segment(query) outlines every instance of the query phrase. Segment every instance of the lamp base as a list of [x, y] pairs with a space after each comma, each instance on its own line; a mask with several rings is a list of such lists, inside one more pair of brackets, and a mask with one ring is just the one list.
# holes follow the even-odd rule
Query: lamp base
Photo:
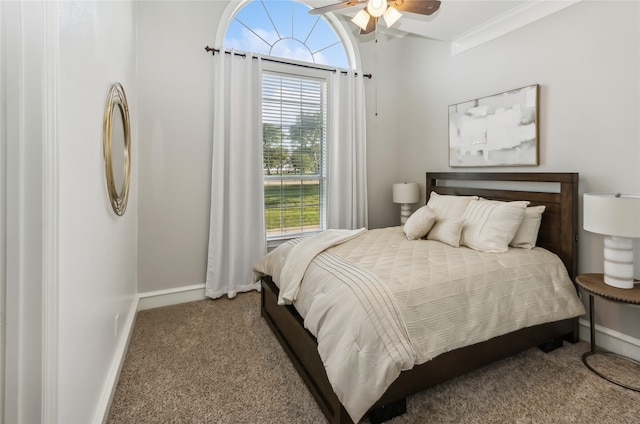
[[404, 225], [411, 214], [411, 205], [407, 203], [403, 203], [402, 205], [401, 203], [401, 210], [400, 221], [402, 225]]
[[604, 282], [611, 286], [623, 289], [632, 289], [634, 286], [633, 269], [633, 243], [631, 239], [623, 237], [610, 236], [605, 238], [604, 243]]

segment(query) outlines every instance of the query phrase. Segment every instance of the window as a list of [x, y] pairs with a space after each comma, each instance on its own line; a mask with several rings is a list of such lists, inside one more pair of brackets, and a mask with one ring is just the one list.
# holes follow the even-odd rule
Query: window
[[[268, 239], [272, 239], [321, 230], [326, 227], [325, 208], [326, 200], [325, 175], [325, 160], [327, 125], [327, 71], [310, 69], [293, 65], [267, 64], [263, 68], [262, 114], [263, 123], [265, 218]], [[308, 15], [309, 7], [294, 1], [272, 0], [252, 0], [240, 9], [229, 24], [225, 36], [224, 47], [319, 65], [327, 65], [339, 68], [348, 68], [348, 61], [344, 46], [334, 31], [323, 17]]]
[[263, 84], [262, 98], [265, 205], [265, 219], [268, 236], [276, 236], [320, 230], [325, 228], [324, 206], [325, 202], [325, 183], [326, 93], [326, 80], [280, 73], [264, 72], [262, 80]]

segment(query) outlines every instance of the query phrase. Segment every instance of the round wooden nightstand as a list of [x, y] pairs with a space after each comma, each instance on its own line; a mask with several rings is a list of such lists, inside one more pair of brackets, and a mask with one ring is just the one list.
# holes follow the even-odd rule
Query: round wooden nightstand
[[586, 367], [600, 377], [616, 385], [632, 390], [640, 392], [640, 387], [633, 387], [617, 381], [603, 374], [595, 369], [588, 363], [587, 358], [593, 355], [598, 354], [610, 355], [626, 359], [636, 364], [640, 365], [640, 363], [632, 359], [608, 352], [598, 351], [595, 340], [594, 305], [594, 295], [614, 302], [636, 305], [640, 305], [640, 286], [637, 279], [633, 289], [622, 289], [610, 286], [605, 283], [603, 274], [584, 274], [576, 277], [576, 283], [589, 294], [589, 309], [591, 349], [583, 354], [582, 360]]

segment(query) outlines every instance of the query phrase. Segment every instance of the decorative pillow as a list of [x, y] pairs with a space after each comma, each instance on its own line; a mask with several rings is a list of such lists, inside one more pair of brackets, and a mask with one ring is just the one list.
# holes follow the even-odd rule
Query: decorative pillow
[[505, 202], [488, 200], [480, 200], [469, 204], [463, 216], [465, 223], [461, 237], [461, 244], [480, 251], [501, 253], [507, 251], [509, 245], [523, 220], [528, 201]]
[[531, 249], [536, 246], [536, 243], [543, 213], [547, 206], [535, 206], [526, 208], [523, 220], [510, 244], [510, 246], [527, 249]]
[[409, 217], [404, 225], [403, 230], [408, 240], [416, 240], [425, 236], [431, 229], [436, 221], [436, 214], [427, 206], [423, 206], [417, 210]]
[[455, 218], [453, 219], [449, 219], [437, 220], [427, 235], [427, 240], [433, 240], [442, 242], [454, 247], [460, 247], [460, 238], [464, 222], [464, 220], [460, 218]]
[[441, 195], [432, 191], [427, 205], [435, 212], [438, 220], [453, 218], [461, 218], [466, 210], [471, 201], [475, 201], [479, 199], [477, 196], [467, 196]]

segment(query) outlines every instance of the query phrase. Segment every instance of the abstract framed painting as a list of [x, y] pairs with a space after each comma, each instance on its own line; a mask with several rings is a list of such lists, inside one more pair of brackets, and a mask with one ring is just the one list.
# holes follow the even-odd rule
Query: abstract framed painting
[[536, 84], [449, 106], [449, 167], [531, 166], [539, 165], [538, 91], [540, 87]]

